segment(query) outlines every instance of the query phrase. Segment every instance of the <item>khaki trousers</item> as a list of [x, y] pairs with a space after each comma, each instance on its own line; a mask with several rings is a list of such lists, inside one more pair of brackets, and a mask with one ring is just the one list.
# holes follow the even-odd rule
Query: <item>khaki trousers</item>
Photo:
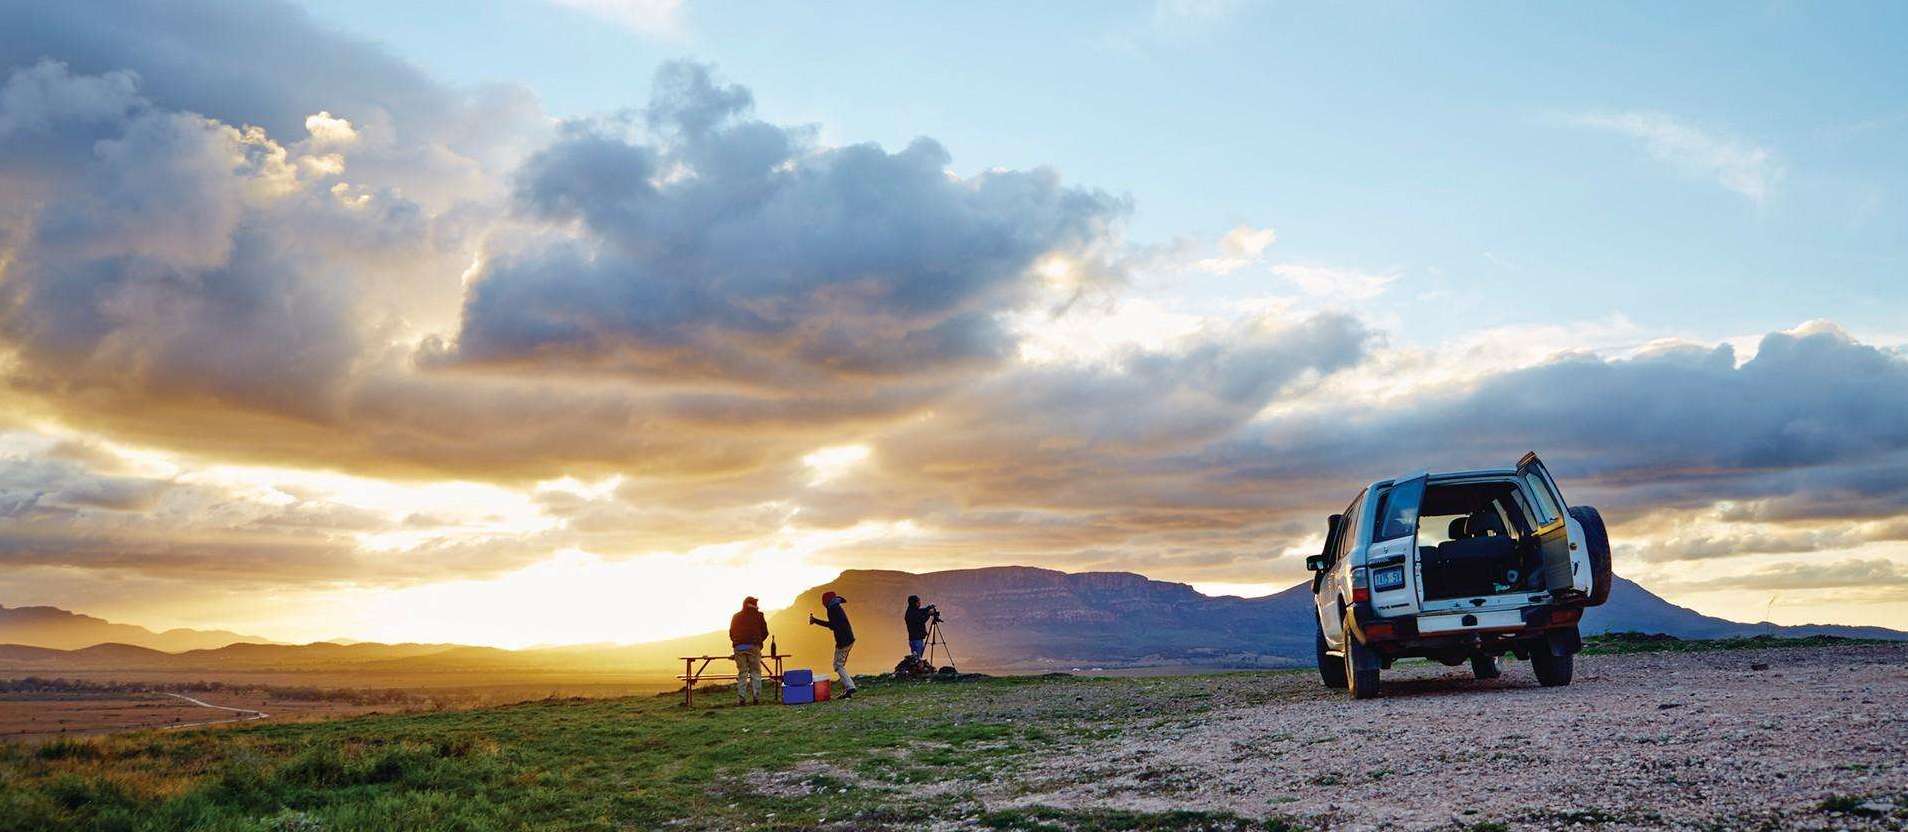
[[737, 681], [736, 690], [739, 702], [758, 702], [762, 675], [762, 659], [761, 646], [738, 646], [733, 657], [737, 667]]
[[836, 675], [845, 690], [852, 691], [857, 689], [853, 678], [846, 669], [846, 663], [853, 648], [853, 644], [836, 648], [834, 655], [833, 668]]

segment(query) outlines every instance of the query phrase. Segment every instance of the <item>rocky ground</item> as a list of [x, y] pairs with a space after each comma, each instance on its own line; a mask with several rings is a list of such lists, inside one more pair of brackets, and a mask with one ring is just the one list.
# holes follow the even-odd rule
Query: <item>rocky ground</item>
[[1158, 812], [1189, 810], [1288, 820], [1297, 826], [1342, 829], [1696, 828], [1701, 829], [1908, 829], [1908, 645], [1579, 657], [1575, 682], [1567, 688], [1539, 688], [1525, 663], [1509, 662], [1498, 680], [1477, 681], [1464, 669], [1422, 665], [1386, 672], [1384, 698], [1356, 703], [1321, 687], [1311, 673], [1211, 677], [1214, 688], [1236, 685], [1273, 686], [1272, 696], [1235, 707], [1212, 707], [1193, 719], [1166, 719], [1047, 755], [973, 794], [986, 806]]
[[279, 703], [227, 704], [270, 711], [272, 719], [193, 730], [150, 731], [36, 743], [0, 742], [0, 830], [125, 830], [401, 829], [770, 832], [917, 830], [1062, 832], [1543, 829], [1908, 830], [1908, 644], [1763, 647], [1763, 643], [1601, 639], [1595, 649], [1662, 651], [1580, 656], [1573, 686], [1540, 688], [1524, 663], [1510, 663], [1500, 679], [1478, 682], [1463, 670], [1419, 663], [1387, 672], [1384, 698], [1354, 703], [1305, 670], [1130, 678], [1088, 676], [865, 678], [858, 697], [795, 707], [735, 707], [732, 691], [711, 691], [687, 709], [675, 695], [596, 699], [554, 697], [503, 706], [282, 723]]

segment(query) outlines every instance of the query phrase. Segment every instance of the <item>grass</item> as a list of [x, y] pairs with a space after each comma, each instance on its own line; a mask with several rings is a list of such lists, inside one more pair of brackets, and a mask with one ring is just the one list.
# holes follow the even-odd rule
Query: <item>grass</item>
[[1662, 652], [1697, 652], [1779, 648], [1816, 648], [1837, 646], [1901, 644], [1896, 641], [1829, 636], [1785, 637], [1763, 635], [1718, 639], [1683, 639], [1663, 634], [1649, 634], [1634, 632], [1597, 634], [1584, 638], [1584, 654], [1605, 655]]
[[[991, 811], [968, 796], [967, 786], [1008, 781], [1045, 751], [1106, 737], [1109, 725], [1141, 728], [1183, 718], [1190, 692], [1206, 693], [1202, 678], [1112, 679], [1018, 677], [931, 684], [871, 684], [857, 700], [801, 707], [730, 708], [719, 695], [688, 711], [673, 697], [547, 700], [476, 710], [372, 716], [321, 722], [61, 740], [37, 746], [0, 746], [0, 829], [249, 832], [289, 830], [621, 830], [674, 826], [707, 829], [901, 828], [949, 818], [985, 828], [1042, 830], [1279, 829], [1262, 820], [1192, 813], [1073, 812], [1042, 807]], [[1195, 707], [1262, 704], [1253, 686], [1234, 686]]]
[[[696, 709], [682, 709], [677, 698], [551, 699], [481, 709], [378, 715], [309, 723], [261, 723], [218, 729], [141, 733], [0, 746], [0, 830], [102, 832], [315, 832], [319, 830], [618, 830], [664, 828], [741, 830], [896, 829], [933, 825], [1009, 830], [1297, 829], [1293, 819], [1190, 812], [1155, 813], [983, 804], [974, 794], [1039, 795], [1057, 774], [1039, 765], [1050, 753], [1102, 745], [1123, 735], [1152, 738], [1198, 722], [1208, 713], [1318, 699], [1314, 684], [1265, 684], [1266, 676], [1144, 678], [1022, 677], [927, 683], [872, 682], [855, 700], [798, 707], [733, 708], [722, 694], [701, 697]], [[1849, 643], [1845, 640], [1742, 640], [1670, 642], [1646, 639], [1654, 648], [1679, 650]], [[1391, 771], [1364, 768], [1316, 772], [1314, 784], [1390, 777]], [[1164, 795], [1183, 785], [1184, 775], [1160, 765], [1157, 778], [1139, 777], [1140, 788]], [[1641, 652], [1637, 640], [1619, 635], [1590, 640], [1606, 652]], [[1861, 801], [1839, 800], [1823, 808], [1859, 817]], [[1594, 823], [1601, 815], [1548, 820]], [[1269, 737], [1258, 749], [1291, 737]]]

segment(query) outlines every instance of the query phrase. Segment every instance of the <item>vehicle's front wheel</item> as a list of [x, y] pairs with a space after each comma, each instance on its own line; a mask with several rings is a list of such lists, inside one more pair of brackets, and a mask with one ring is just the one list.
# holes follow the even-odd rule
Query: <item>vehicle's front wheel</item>
[[1476, 679], [1483, 680], [1497, 678], [1502, 674], [1497, 661], [1493, 656], [1483, 655], [1476, 655], [1469, 659]]
[[1574, 663], [1574, 655], [1568, 654], [1560, 656], [1556, 655], [1546, 646], [1540, 646], [1532, 652], [1530, 660], [1534, 673], [1541, 685], [1547, 687], [1567, 686], [1572, 679]]
[[1329, 655], [1326, 641], [1322, 631], [1322, 627], [1315, 618], [1316, 642], [1316, 656], [1318, 669], [1323, 682], [1330, 689], [1345, 689], [1347, 685], [1345, 666], [1340, 658]]
[[[1376, 697], [1379, 692], [1379, 672], [1377, 656], [1371, 648], [1360, 643], [1352, 633], [1348, 622], [1342, 667], [1347, 683], [1347, 689], [1352, 699], [1368, 699]], [[1368, 669], [1359, 669], [1360, 663], [1370, 665]]]

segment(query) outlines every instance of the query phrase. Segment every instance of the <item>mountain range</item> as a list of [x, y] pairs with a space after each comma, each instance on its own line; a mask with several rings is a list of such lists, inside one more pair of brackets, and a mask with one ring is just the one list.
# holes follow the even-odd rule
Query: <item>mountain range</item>
[[[1185, 584], [1157, 581], [1132, 573], [1069, 573], [1026, 567], [995, 567], [918, 574], [883, 570], [853, 570], [800, 594], [791, 605], [768, 616], [776, 647], [793, 655], [789, 666], [825, 667], [832, 652], [831, 633], [806, 621], [810, 613], [821, 613], [820, 594], [830, 590], [845, 596], [858, 639], [850, 667], [860, 673], [890, 669], [906, 650], [900, 619], [907, 595], [917, 594], [940, 607], [954, 660], [939, 659], [967, 670], [1023, 671], [1133, 667], [1286, 667], [1310, 664], [1313, 646], [1311, 596], [1306, 583], [1260, 598], [1205, 596]], [[0, 610], [0, 673], [151, 671], [212, 674], [232, 672], [399, 674], [404, 673], [639, 675], [659, 677], [681, 671], [680, 656], [728, 653], [726, 631], [635, 645], [591, 645], [513, 650], [450, 644], [270, 644], [229, 633], [173, 630], [161, 633], [44, 607]], [[1632, 631], [1696, 638], [1763, 635], [1908, 639], [1908, 633], [1876, 627], [1742, 623], [1704, 615], [1669, 602], [1631, 581], [1619, 577], [1608, 603], [1585, 614], [1585, 633]], [[106, 643], [78, 644], [107, 633]]]
[[267, 639], [219, 630], [173, 629], [157, 632], [139, 626], [109, 622], [98, 618], [48, 606], [8, 607], [0, 606], [0, 644], [18, 644], [60, 649], [76, 649], [104, 643], [121, 643], [167, 652], [217, 648], [240, 642], [271, 643]]

